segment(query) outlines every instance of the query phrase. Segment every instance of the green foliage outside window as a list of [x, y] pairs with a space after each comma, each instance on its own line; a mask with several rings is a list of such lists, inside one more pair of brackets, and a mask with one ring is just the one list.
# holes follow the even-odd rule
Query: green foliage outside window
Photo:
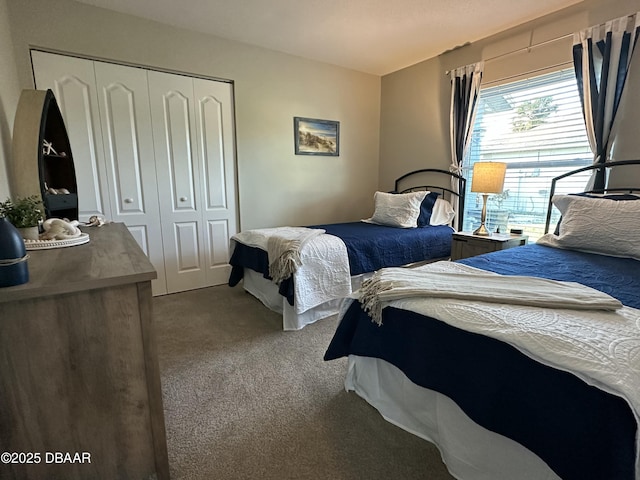
[[514, 132], [521, 132], [528, 131], [544, 123], [547, 117], [551, 114], [557, 111], [557, 105], [552, 104], [553, 98], [550, 96], [539, 97], [539, 98], [521, 103], [516, 109], [516, 117], [512, 122]]

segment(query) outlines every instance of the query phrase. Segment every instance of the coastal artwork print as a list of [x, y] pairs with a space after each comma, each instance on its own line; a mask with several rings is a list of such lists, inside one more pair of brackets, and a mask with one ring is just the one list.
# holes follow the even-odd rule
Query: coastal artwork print
[[294, 117], [295, 155], [311, 155], [334, 156], [339, 156], [339, 122], [337, 121], [315, 119], [298, 117]]

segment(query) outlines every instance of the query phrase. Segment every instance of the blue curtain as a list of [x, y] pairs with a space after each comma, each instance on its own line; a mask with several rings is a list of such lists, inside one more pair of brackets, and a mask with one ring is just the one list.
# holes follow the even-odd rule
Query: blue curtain
[[[640, 12], [635, 14], [609, 21], [604, 24], [588, 28], [574, 34], [573, 51], [574, 66], [588, 137], [594, 156], [594, 163], [603, 163], [608, 160], [612, 143], [611, 133], [619, 106], [633, 53], [640, 34]], [[588, 188], [601, 189], [605, 187], [606, 180], [604, 169], [595, 172]]]
[[[451, 80], [450, 136], [451, 144], [452, 160], [450, 171], [461, 175], [464, 161], [469, 146], [477, 108], [477, 103], [484, 66], [483, 61], [458, 68], [450, 72]], [[458, 193], [458, 179], [452, 178], [452, 190]], [[458, 211], [458, 201], [452, 198], [454, 210]], [[462, 225], [457, 226], [462, 230]]]

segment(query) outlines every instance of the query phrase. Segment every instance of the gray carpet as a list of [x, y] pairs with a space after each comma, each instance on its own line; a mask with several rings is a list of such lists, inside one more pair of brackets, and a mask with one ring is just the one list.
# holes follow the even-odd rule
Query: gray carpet
[[297, 332], [281, 331], [281, 317], [265, 308], [261, 303], [238, 287], [220, 286], [154, 298], [154, 308], [163, 393], [169, 457], [172, 479], [329, 479], [333, 480], [378, 479], [451, 479], [434, 446], [388, 423], [360, 397], [344, 390], [345, 359], [324, 363], [322, 357], [336, 326], [337, 318], [324, 319]]

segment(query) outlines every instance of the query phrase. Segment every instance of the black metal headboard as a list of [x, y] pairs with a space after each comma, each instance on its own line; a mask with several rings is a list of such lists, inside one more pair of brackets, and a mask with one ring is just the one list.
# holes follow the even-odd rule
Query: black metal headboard
[[[462, 230], [464, 211], [466, 184], [466, 179], [460, 175], [446, 170], [438, 169], [428, 168], [413, 171], [403, 175], [395, 180], [394, 189], [393, 193], [405, 193], [413, 191], [427, 190], [440, 193], [444, 197], [449, 200], [456, 197], [458, 200], [458, 208], [455, 221], [458, 230]], [[426, 177], [430, 183], [415, 185], [401, 189], [402, 184], [420, 183]], [[454, 179], [457, 180], [458, 192], [455, 192], [452, 187]], [[435, 182], [432, 185], [431, 181]]]
[[[604, 172], [605, 181], [605, 185], [609, 185], [610, 173], [617, 167], [632, 165], [636, 165], [640, 167], [640, 160], [622, 160], [595, 164], [568, 172], [552, 179], [549, 196], [547, 214], [544, 234], [548, 233], [550, 224], [553, 206], [552, 200], [555, 192], [557, 182], [568, 177], [585, 172], [591, 171], [596, 172]], [[598, 194], [611, 193], [629, 193], [640, 192], [640, 169], [639, 167], [637, 175], [627, 180], [631, 182], [624, 186], [606, 187], [603, 189], [598, 189], [586, 190], [580, 193], [594, 193]], [[636, 183], [635, 187], [631, 183]]]

